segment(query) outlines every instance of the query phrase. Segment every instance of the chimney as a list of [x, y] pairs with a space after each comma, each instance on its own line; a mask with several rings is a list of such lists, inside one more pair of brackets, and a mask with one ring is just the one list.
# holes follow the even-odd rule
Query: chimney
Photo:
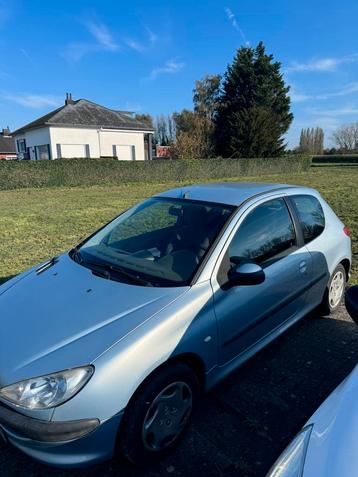
[[66, 93], [65, 105], [74, 104], [74, 100], [72, 98], [72, 93]]
[[6, 137], [10, 137], [10, 132], [9, 127], [5, 127], [7, 128], [3, 128], [1, 134], [2, 136]]

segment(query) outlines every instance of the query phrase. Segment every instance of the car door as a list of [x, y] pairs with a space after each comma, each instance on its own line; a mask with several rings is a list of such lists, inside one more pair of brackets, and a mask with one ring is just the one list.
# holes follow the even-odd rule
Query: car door
[[[217, 275], [213, 275], [212, 282], [214, 297], [214, 305], [218, 326], [220, 364], [226, 363], [241, 353], [292, 317], [305, 306], [305, 299], [312, 263], [310, 254], [303, 244], [300, 231], [293, 219], [289, 207], [283, 197], [264, 201], [256, 206], [251, 207], [240, 219], [223, 257]], [[238, 286], [229, 286], [228, 273], [231, 268], [245, 261], [254, 262], [263, 268], [265, 275], [264, 282], [256, 285]]]

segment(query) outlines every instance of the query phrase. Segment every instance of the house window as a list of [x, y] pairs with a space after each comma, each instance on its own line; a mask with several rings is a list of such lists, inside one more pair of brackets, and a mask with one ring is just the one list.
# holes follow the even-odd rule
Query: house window
[[18, 139], [17, 142], [17, 148], [19, 153], [26, 153], [26, 140], [24, 139]]
[[43, 145], [37, 146], [35, 148], [36, 159], [39, 160], [48, 160], [51, 158], [50, 153], [50, 146], [47, 144]]

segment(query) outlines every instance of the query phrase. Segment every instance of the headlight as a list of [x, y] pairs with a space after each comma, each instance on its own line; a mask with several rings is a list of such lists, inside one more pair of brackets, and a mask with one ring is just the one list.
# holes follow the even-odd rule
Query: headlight
[[304, 428], [294, 439], [284, 451], [275, 463], [267, 475], [267, 477], [302, 477], [307, 449], [313, 425], [311, 425]]
[[88, 381], [91, 377], [94, 371], [93, 366], [86, 366], [67, 370], [18, 382], [0, 389], [0, 398], [21, 407], [29, 409], [45, 409], [57, 406], [68, 400], [76, 394]]

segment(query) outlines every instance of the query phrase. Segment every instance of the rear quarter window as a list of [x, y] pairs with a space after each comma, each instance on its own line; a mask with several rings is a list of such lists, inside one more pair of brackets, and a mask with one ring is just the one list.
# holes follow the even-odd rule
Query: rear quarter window
[[325, 227], [325, 216], [321, 205], [319, 201], [316, 197], [308, 195], [300, 195], [296, 196], [292, 196], [291, 199], [295, 205], [300, 223], [302, 228], [304, 243], [308, 243], [320, 235], [323, 231]]

